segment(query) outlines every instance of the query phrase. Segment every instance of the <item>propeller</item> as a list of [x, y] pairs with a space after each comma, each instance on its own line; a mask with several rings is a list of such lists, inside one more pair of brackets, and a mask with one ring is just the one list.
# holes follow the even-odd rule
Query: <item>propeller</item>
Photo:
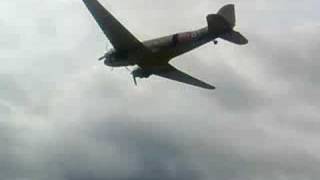
[[[107, 52], [112, 49], [112, 45], [109, 43], [108, 42], [105, 49], [106, 51]], [[104, 55], [104, 56], [101, 57], [97, 60], [101, 61], [105, 59], [107, 54], [106, 52]]]
[[137, 79], [136, 81], [137, 73], [136, 75], [135, 71], [132, 71], [131, 73], [135, 86], [137, 86]]
[[137, 86], [137, 82], [136, 77], [132, 72], [132, 75], [135, 86]]
[[128, 72], [132, 72], [131, 71], [127, 66], [125, 68]]
[[105, 59], [106, 57], [106, 55], [105, 55], [101, 57], [97, 60], [101, 61]]

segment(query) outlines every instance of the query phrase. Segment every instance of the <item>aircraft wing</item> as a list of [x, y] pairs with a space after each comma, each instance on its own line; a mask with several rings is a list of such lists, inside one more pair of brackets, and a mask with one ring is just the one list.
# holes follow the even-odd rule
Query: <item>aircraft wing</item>
[[132, 49], [143, 47], [143, 44], [130, 33], [118, 20], [114, 18], [112, 14], [105, 9], [97, 0], [83, 0], [83, 1], [93, 16], [104, 33], [110, 41], [116, 50], [125, 51]]
[[183, 72], [168, 64], [169, 65], [163, 66], [162, 65], [161, 69], [152, 71], [153, 74], [156, 75], [166, 78], [183, 83], [207, 89], [215, 89], [215, 87], [202, 81], [195, 78]]

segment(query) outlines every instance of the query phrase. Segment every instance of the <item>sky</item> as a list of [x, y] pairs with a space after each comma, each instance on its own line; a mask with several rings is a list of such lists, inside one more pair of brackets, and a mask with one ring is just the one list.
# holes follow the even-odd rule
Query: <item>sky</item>
[[145, 0], [99, 0], [141, 41], [179, 32], [193, 30], [206, 26], [205, 15], [217, 12], [219, 8], [228, 3], [235, 3], [237, 16], [237, 29], [249, 39], [249, 45], [239, 46], [220, 40], [218, 46], [209, 44], [175, 59], [171, 62], [180, 69], [217, 87], [213, 92], [155, 77], [138, 81], [139, 86], [135, 87], [129, 72], [123, 68], [111, 70], [96, 59], [103, 55], [109, 43], [90, 15], [81, 0], [1, 0], [0, 5], [0, 180], [181, 180], [316, 180], [320, 175], [320, 109], [319, 56], [320, 38], [319, 1], [259, 0], [238, 1], [234, 0], [174, 0], [149, 1]]

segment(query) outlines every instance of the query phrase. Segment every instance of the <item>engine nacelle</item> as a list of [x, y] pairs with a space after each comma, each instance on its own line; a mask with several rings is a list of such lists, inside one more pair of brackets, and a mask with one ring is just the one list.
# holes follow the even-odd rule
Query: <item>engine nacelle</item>
[[132, 75], [135, 77], [143, 78], [146, 78], [150, 77], [151, 73], [141, 68], [139, 68], [135, 69], [132, 73]]

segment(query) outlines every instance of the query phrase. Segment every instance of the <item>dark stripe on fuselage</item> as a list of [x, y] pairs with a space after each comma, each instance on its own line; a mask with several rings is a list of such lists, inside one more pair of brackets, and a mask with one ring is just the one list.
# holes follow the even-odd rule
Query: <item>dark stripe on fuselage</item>
[[149, 49], [150, 49], [153, 54], [153, 58], [149, 59], [146, 59], [147, 63], [166, 63], [172, 59], [178, 56], [197, 48], [202, 45], [213, 40], [214, 39], [213, 34], [209, 33], [207, 27], [194, 31], [179, 33], [168, 36], [147, 41], [143, 42], [144, 45]]

